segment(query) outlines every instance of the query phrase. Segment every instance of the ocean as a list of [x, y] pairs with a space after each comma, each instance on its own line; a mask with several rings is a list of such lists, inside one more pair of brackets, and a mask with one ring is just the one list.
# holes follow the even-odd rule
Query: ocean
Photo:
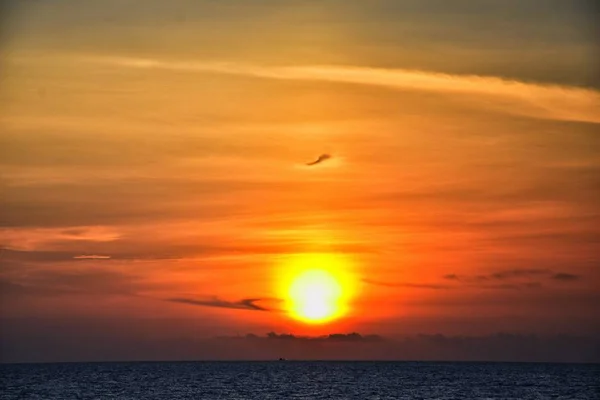
[[170, 362], [5, 364], [0, 366], [0, 399], [188, 399], [372, 399], [520, 399], [600, 399], [600, 364], [594, 364], [405, 362], [388, 362], [274, 361], [270, 362]]

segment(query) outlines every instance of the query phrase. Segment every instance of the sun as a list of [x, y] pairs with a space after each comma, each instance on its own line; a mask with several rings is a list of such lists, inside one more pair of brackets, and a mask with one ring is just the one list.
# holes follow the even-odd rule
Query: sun
[[306, 254], [294, 256], [281, 266], [285, 271], [281, 284], [283, 294], [286, 304], [286, 310], [292, 318], [311, 324], [321, 324], [338, 318], [348, 313], [348, 302], [353, 290], [351, 275], [349, 271], [349, 263], [339, 256], [328, 254]]
[[332, 274], [324, 270], [315, 269], [305, 271], [293, 280], [289, 290], [290, 308], [291, 313], [297, 318], [310, 322], [322, 322], [334, 318], [341, 310], [341, 306], [340, 302], [342, 295], [342, 288], [340, 284]]

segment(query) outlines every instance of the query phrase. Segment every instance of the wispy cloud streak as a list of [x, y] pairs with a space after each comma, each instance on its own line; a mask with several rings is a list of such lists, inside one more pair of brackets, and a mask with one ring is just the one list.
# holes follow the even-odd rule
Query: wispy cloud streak
[[443, 276], [444, 279], [474, 287], [494, 289], [534, 289], [542, 287], [541, 282], [530, 281], [522, 282], [523, 279], [544, 278], [561, 282], [573, 282], [579, 280], [580, 276], [575, 274], [560, 272], [554, 273], [548, 269], [542, 269], [532, 268], [530, 269], [516, 269], [499, 271], [494, 273], [483, 275], [466, 275], [448, 274]]
[[259, 298], [249, 298], [236, 301], [226, 301], [218, 298], [202, 299], [178, 298], [169, 298], [168, 301], [193, 305], [199, 306], [210, 307], [223, 308], [236, 309], [258, 311], [271, 311], [270, 309], [257, 304], [256, 303], [266, 299]]
[[600, 116], [597, 111], [600, 107], [600, 92], [592, 89], [546, 84], [529, 83], [504, 79], [498, 77], [469, 75], [455, 75], [414, 70], [343, 66], [265, 66], [239, 63], [217, 62], [189, 62], [120, 57], [87, 57], [80, 60], [87, 62], [99, 63], [128, 68], [151, 69], [221, 73], [275, 79], [324, 81], [379, 86], [391, 89], [408, 90], [416, 90], [449, 94], [459, 94], [481, 96], [499, 100], [499, 106], [506, 112], [551, 119], [582, 121], [600, 123]]
[[369, 285], [385, 287], [396, 288], [405, 288], [428, 289], [435, 289], [433, 290], [442, 289], [446, 289], [451, 288], [447, 285], [431, 284], [404, 283], [392, 282], [388, 282], [378, 281], [370, 279], [364, 279], [361, 281]]
[[91, 260], [98, 259], [110, 259], [111, 257], [112, 256], [104, 255], [78, 255], [73, 257], [75, 259], [93, 259]]

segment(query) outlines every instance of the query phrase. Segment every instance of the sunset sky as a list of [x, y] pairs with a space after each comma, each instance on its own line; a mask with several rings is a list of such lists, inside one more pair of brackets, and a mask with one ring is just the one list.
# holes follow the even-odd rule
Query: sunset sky
[[[0, 360], [31, 360], [33, 350], [81, 341], [86, 348], [98, 344], [96, 337], [119, 338], [130, 344], [142, 339], [168, 349], [172, 341], [273, 332], [307, 336], [354, 332], [392, 337], [421, 334], [486, 336], [499, 333], [597, 336], [600, 298], [600, 91], [597, 10], [590, 1], [568, 0], [372, 0], [256, 0], [102, 0], [16, 0], [3, 3], [0, 37], [0, 319]], [[297, 275], [312, 268], [331, 272], [343, 292], [343, 306], [335, 317], [315, 324], [297, 318], [290, 309], [289, 289]], [[325, 154], [331, 156], [312, 166], [305, 165]], [[61, 360], [59, 351], [48, 359]]]

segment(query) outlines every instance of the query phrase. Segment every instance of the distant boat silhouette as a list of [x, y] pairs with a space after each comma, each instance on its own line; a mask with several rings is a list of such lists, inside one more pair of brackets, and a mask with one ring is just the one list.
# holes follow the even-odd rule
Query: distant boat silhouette
[[281, 357], [280, 356], [279, 361], [286, 361], [286, 359]]

